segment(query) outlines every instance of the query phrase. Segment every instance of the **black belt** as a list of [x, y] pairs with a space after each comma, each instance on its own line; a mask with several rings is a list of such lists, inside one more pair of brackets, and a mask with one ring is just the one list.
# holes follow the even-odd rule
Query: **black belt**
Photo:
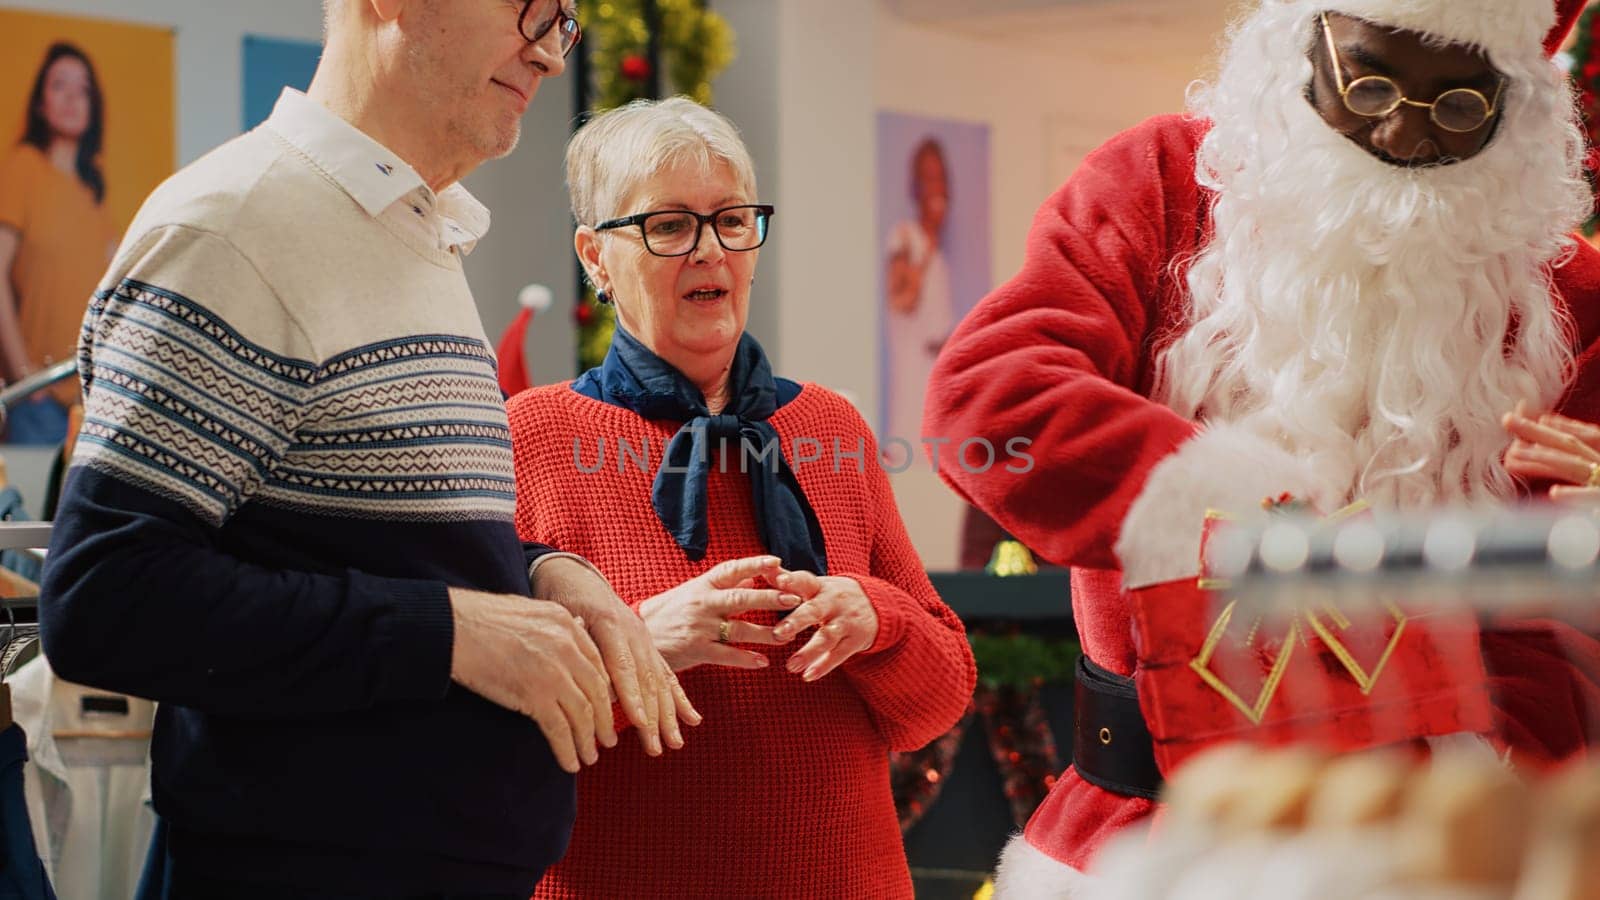
[[1075, 692], [1075, 725], [1073, 745], [1073, 767], [1085, 781], [1117, 794], [1156, 799], [1161, 791], [1162, 778], [1154, 757], [1152, 739], [1141, 712], [1133, 680], [1110, 672], [1093, 663], [1086, 655], [1080, 655], [1077, 666]]

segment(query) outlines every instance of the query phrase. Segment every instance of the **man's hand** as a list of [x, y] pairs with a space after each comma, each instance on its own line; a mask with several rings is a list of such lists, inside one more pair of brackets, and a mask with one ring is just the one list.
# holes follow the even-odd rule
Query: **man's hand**
[[877, 615], [859, 582], [847, 577], [820, 576], [804, 570], [781, 574], [775, 581], [779, 588], [804, 598], [804, 603], [775, 628], [775, 637], [785, 643], [813, 625], [819, 626], [809, 642], [790, 658], [787, 667], [790, 672], [799, 673], [808, 682], [820, 679], [851, 657], [870, 648], [876, 640], [879, 624]]
[[593, 765], [598, 760], [597, 737], [608, 747], [617, 743], [601, 654], [581, 623], [559, 604], [451, 587], [449, 594], [453, 611], [452, 680], [498, 705], [530, 717], [538, 724], [563, 770], [577, 774], [581, 762]]
[[790, 610], [802, 601], [795, 593], [752, 587], [758, 577], [773, 581], [781, 571], [778, 557], [764, 556], [724, 561], [703, 574], [643, 602], [638, 609], [658, 649], [674, 670], [681, 671], [704, 663], [756, 670], [769, 664], [765, 654], [727, 646], [731, 644], [781, 645], [787, 641], [774, 638], [773, 629], [732, 618], [753, 610]]
[[602, 657], [606, 671], [623, 709], [637, 730], [643, 748], [650, 756], [662, 755], [663, 745], [678, 750], [684, 745], [679, 719], [698, 726], [702, 719], [689, 700], [672, 669], [655, 646], [644, 621], [617, 596], [607, 581], [588, 567], [568, 558], [553, 558], [537, 566], [531, 586], [534, 595], [560, 604], [585, 624]]

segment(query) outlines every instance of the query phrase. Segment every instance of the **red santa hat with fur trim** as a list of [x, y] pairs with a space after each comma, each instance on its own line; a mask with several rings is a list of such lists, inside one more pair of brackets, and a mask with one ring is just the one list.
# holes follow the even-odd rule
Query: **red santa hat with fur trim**
[[1543, 45], [1546, 55], [1555, 55], [1582, 11], [1584, 0], [1332, 0], [1328, 6], [1332, 10], [1386, 26], [1439, 36], [1453, 42], [1484, 48], [1492, 55], [1511, 56], [1525, 54], [1531, 47]]

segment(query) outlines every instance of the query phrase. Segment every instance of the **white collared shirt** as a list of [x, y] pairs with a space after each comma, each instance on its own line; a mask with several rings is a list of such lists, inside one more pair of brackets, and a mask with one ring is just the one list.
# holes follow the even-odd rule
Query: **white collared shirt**
[[457, 182], [436, 195], [415, 170], [390, 150], [300, 91], [285, 87], [265, 125], [311, 160], [372, 216], [385, 219], [395, 226], [415, 233], [445, 250], [466, 255], [489, 229], [490, 211]]
[[[59, 900], [98, 900], [109, 897], [132, 897], [139, 880], [156, 820], [150, 803], [149, 738], [57, 738], [58, 731], [97, 730], [101, 727], [81, 711], [80, 697], [91, 690], [58, 680], [41, 654], [7, 679], [13, 690], [14, 719], [26, 735], [29, 760], [24, 777], [24, 791], [37, 852]], [[119, 727], [148, 733], [154, 718], [153, 702], [128, 697], [129, 713], [118, 719]]]

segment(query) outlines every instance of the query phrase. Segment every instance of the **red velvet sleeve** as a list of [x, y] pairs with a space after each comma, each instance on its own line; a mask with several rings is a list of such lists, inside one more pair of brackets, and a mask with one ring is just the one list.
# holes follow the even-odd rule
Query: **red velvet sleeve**
[[[908, 536], [882, 466], [867, 465], [873, 536], [870, 574], [835, 572], [860, 582], [879, 619], [879, 630], [873, 646], [840, 666], [869, 707], [879, 729], [894, 751], [916, 750], [949, 730], [965, 711], [975, 688], [976, 666], [961, 620], [937, 595]], [[870, 447], [875, 459], [878, 447]]]
[[[964, 320], [944, 348], [931, 378], [925, 409], [925, 434], [948, 438], [952, 447], [973, 436], [987, 439], [1007, 463], [979, 472], [948, 451], [940, 454], [941, 475], [959, 492], [1051, 562], [1116, 569], [1113, 546], [1126, 510], [1139, 493], [1149, 469], [1195, 433], [1194, 424], [1142, 395], [1148, 386], [1151, 346], [1163, 327], [1163, 291], [1172, 264], [1195, 248], [1202, 202], [1193, 175], [1195, 150], [1204, 125], [1176, 117], [1161, 117], [1119, 135], [1089, 156], [1066, 184], [1044, 204], [1032, 224], [1023, 270], [986, 298]], [[1013, 438], [1027, 439], [1031, 464], [1005, 455]]]
[[[1497, 735], [1519, 764], [1538, 768], [1563, 761], [1590, 746], [1594, 722], [1600, 721], [1600, 637], [1591, 629], [1553, 621], [1501, 621], [1483, 631], [1482, 648], [1491, 684]], [[1554, 289], [1572, 318], [1578, 355], [1576, 377], [1559, 409], [1563, 414], [1590, 422], [1600, 422], [1600, 251], [1581, 242], [1574, 257], [1553, 271]], [[1549, 483], [1534, 484], [1534, 494], [1542, 496]]]
[[1578, 354], [1576, 379], [1568, 392], [1561, 409], [1564, 414], [1590, 422], [1600, 422], [1600, 252], [1586, 243], [1580, 243], [1573, 258], [1553, 271], [1554, 291], [1569, 312], [1575, 331], [1575, 347]]

